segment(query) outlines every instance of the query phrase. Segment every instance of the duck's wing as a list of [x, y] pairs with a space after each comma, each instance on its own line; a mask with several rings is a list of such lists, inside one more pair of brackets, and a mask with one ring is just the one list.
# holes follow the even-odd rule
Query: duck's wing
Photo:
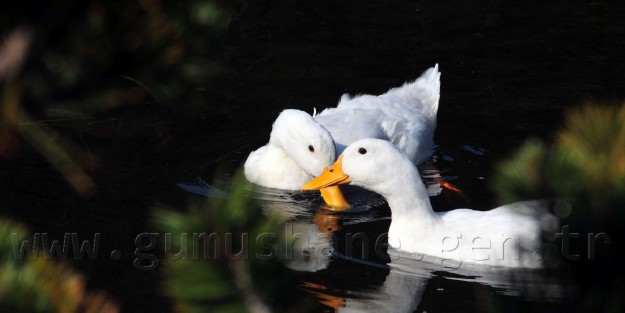
[[339, 107], [325, 110], [314, 118], [320, 123], [331, 133], [336, 145], [336, 155], [340, 155], [347, 146], [356, 141], [365, 138], [374, 138], [390, 140], [390, 138], [381, 126], [381, 122], [380, 117], [381, 113], [379, 109], [374, 106], [371, 106], [371, 102], [377, 101], [374, 96], [366, 96], [373, 99], [362, 99], [362, 97], [355, 98], [354, 100], [362, 105], [348, 106]]
[[321, 123], [332, 133], [338, 148], [342, 145], [346, 146], [357, 140], [365, 138], [375, 138], [388, 140], [400, 148], [412, 160], [416, 163], [421, 163], [430, 156], [434, 147], [433, 137], [440, 94], [440, 73], [437, 65], [428, 70], [415, 81], [407, 83], [400, 87], [391, 89], [386, 93], [379, 96], [361, 95], [352, 98], [348, 95], [343, 95], [337, 107], [324, 110], [315, 117]]
[[[546, 201], [526, 201], [506, 205], [487, 211], [478, 211], [466, 209], [458, 209], [446, 212], [438, 213], [444, 223], [449, 236], [461, 238], [463, 247], [467, 248], [463, 256], [469, 260], [473, 258], [482, 259], [483, 255], [488, 255], [488, 261], [483, 261], [493, 265], [499, 265], [517, 267], [539, 267], [548, 265], [552, 261], [546, 259], [548, 253], [547, 249], [551, 249], [548, 242], [558, 224], [557, 218], [548, 212]], [[472, 249], [476, 247], [486, 246], [486, 250]]]

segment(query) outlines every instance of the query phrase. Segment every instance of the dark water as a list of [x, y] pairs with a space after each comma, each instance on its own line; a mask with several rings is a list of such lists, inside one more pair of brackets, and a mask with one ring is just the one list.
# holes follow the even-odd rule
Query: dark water
[[[420, 75], [427, 68], [438, 62], [443, 77], [435, 142], [439, 145], [433, 158], [421, 170], [426, 179], [435, 172], [464, 191], [466, 199], [446, 190], [430, 199], [437, 211], [463, 207], [486, 210], [497, 205], [489, 184], [497, 163], [512, 154], [526, 138], [536, 137], [548, 140], [561, 125], [562, 113], [587, 101], [618, 103], [625, 99], [625, 8], [618, 2], [560, 1], [528, 3], [520, 1], [501, 2], [427, 1], [405, 1], [328, 3], [277, 1], [238, 1], [232, 4], [233, 13], [226, 32], [220, 39], [217, 58], [228, 68], [224, 74], [188, 88], [185, 102], [147, 105], [118, 109], [82, 122], [64, 119], [48, 123], [60, 131], [77, 125], [88, 134], [95, 130], [111, 135], [96, 136], [73, 134], [71, 139], [101, 159], [101, 169], [92, 175], [98, 186], [97, 193], [90, 199], [80, 199], [39, 154], [25, 143], [18, 157], [2, 161], [2, 213], [24, 222], [34, 231], [59, 235], [73, 231], [88, 239], [95, 231], [102, 234], [102, 250], [119, 249], [123, 256], [118, 262], [105, 257], [95, 261], [84, 260], [73, 263], [88, 276], [90, 287], [105, 290], [122, 304], [123, 312], [171, 312], [169, 301], [160, 293], [160, 271], [138, 271], [131, 265], [135, 236], [143, 231], [154, 231], [149, 221], [154, 203], [165, 203], [182, 208], [187, 197], [207, 194], [207, 185], [221, 168], [233, 169], [241, 166], [249, 152], [266, 143], [273, 120], [285, 107], [309, 111], [335, 106], [341, 94], [382, 93]], [[394, 312], [568, 311], [576, 306], [574, 283], [558, 273], [459, 273], [409, 261], [389, 262], [383, 257], [366, 259], [348, 256], [338, 241], [333, 255], [310, 268], [298, 268], [299, 281], [286, 295], [314, 305], [318, 312], [346, 311]], [[356, 212], [329, 214], [336, 238], [361, 231], [374, 237], [387, 231], [391, 213], [379, 198], [369, 195]], [[307, 197], [308, 205], [286, 208], [289, 222], [312, 226], [319, 200]], [[271, 204], [272, 193], [261, 196]], [[163, 75], [162, 80], [176, 79]], [[228, 175], [216, 179], [228, 180]]]

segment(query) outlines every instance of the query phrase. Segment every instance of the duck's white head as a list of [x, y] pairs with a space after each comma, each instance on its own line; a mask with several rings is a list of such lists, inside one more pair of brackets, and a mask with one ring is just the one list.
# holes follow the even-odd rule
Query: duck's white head
[[278, 146], [283, 149], [296, 164], [308, 174], [314, 176], [320, 175], [325, 167], [329, 167], [334, 162], [335, 156], [335, 145], [332, 137], [330, 133], [308, 113], [298, 110], [289, 109], [282, 111], [274, 123], [271, 132], [269, 144]]
[[330, 186], [350, 183], [370, 190], [385, 196], [389, 195], [396, 189], [397, 185], [395, 181], [406, 178], [406, 176], [414, 176], [419, 174], [410, 160], [396, 147], [388, 141], [379, 139], [368, 138], [359, 140], [349, 145], [331, 168], [325, 171], [322, 175], [306, 184], [301, 188], [304, 190], [313, 190]]

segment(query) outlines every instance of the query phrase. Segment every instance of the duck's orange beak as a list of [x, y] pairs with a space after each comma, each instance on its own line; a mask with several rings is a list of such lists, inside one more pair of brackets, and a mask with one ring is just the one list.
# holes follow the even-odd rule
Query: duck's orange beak
[[332, 208], [336, 210], [345, 210], [351, 206], [346, 202], [338, 185], [343, 184], [350, 183], [351, 179], [342, 171], [342, 154], [330, 169], [326, 168], [320, 176], [310, 181], [303, 186], [301, 190], [320, 190], [325, 202]]
[[350, 207], [349, 203], [346, 201], [339, 187], [337, 186], [331, 186], [329, 187], [321, 188], [320, 191], [322, 196], [324, 200], [331, 210], [340, 211], [346, 210]]
[[343, 155], [341, 155], [329, 170], [326, 167], [321, 175], [305, 184], [302, 188], [302, 190], [318, 190], [326, 187], [339, 185], [348, 183], [352, 182], [349, 176], [344, 173], [342, 167], [342, 163]]

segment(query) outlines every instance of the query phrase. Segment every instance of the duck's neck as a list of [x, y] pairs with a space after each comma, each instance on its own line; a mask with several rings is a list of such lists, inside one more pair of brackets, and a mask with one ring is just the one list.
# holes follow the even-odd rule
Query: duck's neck
[[440, 220], [437, 214], [433, 210], [425, 187], [419, 175], [418, 171], [415, 169], [396, 176], [393, 183], [387, 185], [395, 187], [391, 190], [387, 190], [383, 196], [386, 198], [392, 213], [392, 220], [389, 232], [389, 238], [393, 240], [405, 241], [409, 238], [424, 237], [430, 234], [440, 226]]

